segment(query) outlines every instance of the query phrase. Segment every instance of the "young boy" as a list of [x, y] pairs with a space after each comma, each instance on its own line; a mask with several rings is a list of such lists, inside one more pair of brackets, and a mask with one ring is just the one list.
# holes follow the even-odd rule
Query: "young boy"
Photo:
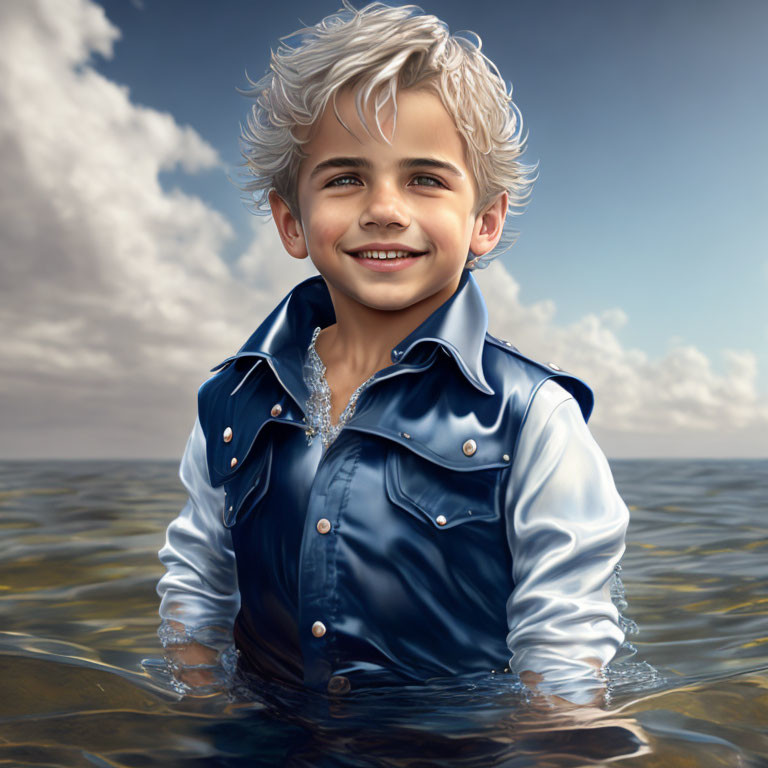
[[320, 274], [299, 284], [283, 299], [237, 353], [219, 364], [199, 392], [198, 415], [179, 470], [190, 500], [170, 526], [160, 555], [168, 570], [159, 582], [161, 637], [187, 684], [211, 681], [205, 668], [234, 643], [242, 671], [336, 695], [363, 687], [420, 682], [437, 677], [518, 673], [527, 684], [582, 702], [601, 686], [601, 671], [625, 638], [608, 587], [623, 550], [629, 512], [617, 493], [607, 462], [587, 429], [593, 394], [578, 378], [523, 356], [509, 343], [487, 333], [487, 310], [472, 271], [498, 245], [508, 208], [522, 205], [532, 182], [519, 159], [525, 144], [517, 111], [495, 66], [470, 41], [450, 36], [443, 22], [413, 6], [389, 7], [376, 2], [356, 12], [345, 0], [345, 10], [302, 32], [301, 44], [273, 52], [271, 72], [253, 86], [257, 101], [243, 137], [252, 193], [263, 211], [268, 203], [284, 247], [293, 258], [310, 258]]

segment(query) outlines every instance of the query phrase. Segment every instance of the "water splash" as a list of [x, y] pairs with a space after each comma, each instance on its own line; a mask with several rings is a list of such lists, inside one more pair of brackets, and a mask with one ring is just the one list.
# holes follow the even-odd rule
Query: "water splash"
[[625, 634], [625, 638], [611, 662], [603, 669], [606, 686], [604, 697], [606, 705], [612, 704], [619, 695], [659, 689], [665, 686], [668, 681], [658, 670], [645, 660], [636, 660], [638, 653], [637, 647], [630, 641], [628, 637], [638, 635], [640, 631], [637, 623], [624, 614], [629, 608], [625, 587], [621, 578], [622, 565], [616, 564], [610, 583], [610, 597], [618, 611], [619, 625]]

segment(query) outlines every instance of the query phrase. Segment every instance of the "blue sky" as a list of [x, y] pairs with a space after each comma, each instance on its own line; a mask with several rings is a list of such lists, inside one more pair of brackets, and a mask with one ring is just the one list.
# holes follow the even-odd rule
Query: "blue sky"
[[[567, 323], [591, 311], [620, 307], [630, 318], [620, 332], [623, 342], [653, 355], [663, 354], [672, 340], [697, 345], [718, 367], [722, 347], [749, 348], [759, 357], [759, 390], [768, 391], [768, 238], [763, 223], [768, 204], [768, 101], [763, 97], [768, 66], [768, 3], [743, 0], [738, 3], [652, 0], [632, 3], [609, 0], [464, 3], [438, 0], [420, 5], [446, 21], [452, 31], [471, 29], [481, 36], [484, 50], [511, 84], [529, 134], [528, 162], [540, 161], [540, 174], [527, 213], [510, 221], [521, 237], [503, 260], [521, 284], [523, 300], [553, 299], [559, 320]], [[96, 61], [98, 70], [130, 87], [133, 100], [170, 112], [180, 123], [193, 125], [231, 167], [239, 161], [237, 130], [249, 104], [234, 88], [246, 86], [244, 73], [260, 77], [280, 36], [336, 10], [340, 3], [147, 0], [133, 5], [122, 1], [101, 3], [122, 34], [113, 59]], [[242, 238], [228, 245], [235, 254], [248, 236], [248, 216], [235, 191], [217, 171], [198, 178], [176, 173], [164, 180], [195, 192], [226, 213]]]
[[[240, 127], [251, 105], [237, 90], [263, 74], [279, 38], [340, 9], [341, 1], [268, 3], [239, 0], [15, 0], [0, 3], [0, 408], [0, 458], [179, 458], [194, 421], [197, 389], [212, 366], [237, 350], [280, 299], [314, 269], [285, 255], [271, 222], [251, 215], [228, 176], [238, 175]], [[476, 275], [489, 309], [489, 330], [538, 360], [553, 361], [587, 381], [597, 396], [590, 427], [608, 457], [764, 457], [768, 455], [768, 245], [763, 225], [768, 204], [768, 101], [764, 98], [768, 56], [768, 2], [750, 0], [731, 3], [706, 0], [531, 0], [501, 3], [436, 0], [420, 6], [446, 21], [451, 31], [474, 30], [512, 90], [529, 138], [525, 161], [540, 167], [527, 212], [507, 221], [521, 235], [511, 250]]]

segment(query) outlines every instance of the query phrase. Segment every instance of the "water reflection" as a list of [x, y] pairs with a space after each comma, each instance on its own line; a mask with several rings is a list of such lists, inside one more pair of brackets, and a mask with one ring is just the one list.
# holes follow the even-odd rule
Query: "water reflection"
[[0, 761], [10, 765], [81, 766], [265, 765], [318, 766], [577, 766], [618, 762], [633, 766], [759, 766], [768, 764], [768, 636], [768, 575], [766, 571], [768, 462], [645, 462], [613, 462], [617, 484], [633, 511], [622, 575], [627, 596], [627, 627], [637, 626], [611, 667], [603, 706], [556, 711], [529, 697], [513, 676], [434, 681], [430, 686], [361, 690], [336, 698], [271, 685], [239, 675], [228, 690], [207, 696], [180, 696], [163, 676], [155, 587], [162, 570], [157, 558], [166, 525], [185, 501], [173, 463], [60, 462], [0, 464], [0, 691]]
[[361, 691], [338, 698], [281, 690], [252, 679], [238, 689], [236, 696], [263, 702], [264, 708], [258, 718], [263, 727], [285, 724], [299, 728], [302, 736], [285, 755], [286, 765], [305, 766], [330, 765], [358, 766], [363, 765], [436, 765], [467, 766], [539, 765], [544, 757], [551, 765], [568, 765], [570, 760], [598, 760], [641, 755], [648, 749], [638, 724], [629, 718], [617, 719], [602, 709], [578, 707], [568, 711], [552, 710], [533, 701], [519, 681], [500, 684], [499, 679], [486, 678], [464, 683], [448, 680], [435, 681], [429, 685]]

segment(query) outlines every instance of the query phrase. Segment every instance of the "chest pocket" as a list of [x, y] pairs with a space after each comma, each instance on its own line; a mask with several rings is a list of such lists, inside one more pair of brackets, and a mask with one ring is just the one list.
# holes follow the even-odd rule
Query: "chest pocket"
[[223, 523], [226, 528], [232, 528], [241, 514], [254, 507], [262, 500], [268, 490], [271, 473], [272, 458], [273, 452], [272, 440], [257, 440], [237, 469], [224, 484], [225, 492], [225, 503], [223, 511]]
[[396, 446], [389, 449], [386, 461], [385, 476], [386, 490], [390, 501], [426, 523], [443, 530], [462, 525], [498, 520], [501, 515], [501, 495], [500, 470], [496, 468], [459, 471], [447, 468], [400, 447]]

